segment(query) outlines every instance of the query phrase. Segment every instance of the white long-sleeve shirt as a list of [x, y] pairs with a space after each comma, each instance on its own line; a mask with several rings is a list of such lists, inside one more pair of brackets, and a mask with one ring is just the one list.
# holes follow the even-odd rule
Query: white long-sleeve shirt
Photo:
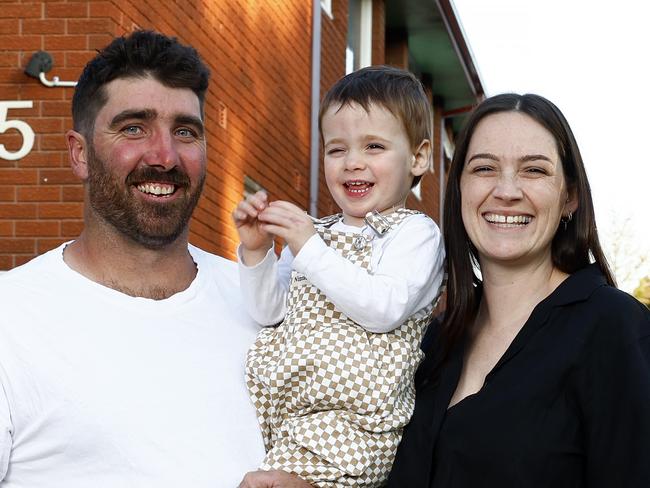
[[329, 227], [335, 231], [362, 233], [372, 239], [372, 257], [369, 271], [347, 260], [330, 247], [316, 234], [309, 239], [294, 258], [288, 247], [284, 248], [279, 259], [271, 248], [261, 263], [254, 266], [244, 266], [239, 252], [240, 279], [244, 302], [254, 320], [263, 325], [273, 325], [282, 321], [285, 315], [288, 289], [292, 269], [304, 274], [309, 281], [323, 292], [341, 312], [370, 332], [386, 333], [400, 326], [408, 317], [430, 305], [439, 293], [444, 274], [444, 249], [439, 229], [433, 220], [421, 213], [409, 217], [382, 237], [377, 236], [371, 228], [349, 226], [340, 221]]

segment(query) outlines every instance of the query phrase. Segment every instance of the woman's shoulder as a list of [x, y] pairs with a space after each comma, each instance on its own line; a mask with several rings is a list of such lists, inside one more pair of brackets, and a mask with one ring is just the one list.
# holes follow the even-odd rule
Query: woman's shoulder
[[610, 347], [618, 343], [623, 345], [645, 337], [650, 337], [650, 310], [632, 296], [612, 286], [606, 285], [597, 288], [584, 304], [584, 308], [590, 311], [589, 315], [594, 317], [594, 338], [607, 342]]

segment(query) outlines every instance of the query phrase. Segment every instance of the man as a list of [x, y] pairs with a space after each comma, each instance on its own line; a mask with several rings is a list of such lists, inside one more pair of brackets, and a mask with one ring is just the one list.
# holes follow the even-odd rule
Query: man
[[263, 458], [263, 448], [256, 419], [242, 379], [245, 354], [257, 331], [240, 306], [236, 265], [188, 245], [188, 222], [201, 192], [207, 166], [202, 108], [210, 74], [193, 49], [155, 32], [137, 32], [114, 41], [85, 66], [73, 99], [74, 129], [66, 134], [73, 173], [83, 181], [85, 198], [84, 229], [78, 238], [0, 277], [0, 486], [40, 488], [165, 487], [232, 487]]

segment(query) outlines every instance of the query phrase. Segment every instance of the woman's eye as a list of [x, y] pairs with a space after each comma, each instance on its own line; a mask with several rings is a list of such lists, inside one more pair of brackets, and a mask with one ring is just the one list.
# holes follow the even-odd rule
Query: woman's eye
[[546, 175], [547, 171], [544, 169], [540, 167], [530, 167], [525, 169], [526, 173], [527, 173], [535, 175]]
[[489, 166], [476, 166], [472, 171], [475, 173], [487, 173], [493, 171], [493, 168]]

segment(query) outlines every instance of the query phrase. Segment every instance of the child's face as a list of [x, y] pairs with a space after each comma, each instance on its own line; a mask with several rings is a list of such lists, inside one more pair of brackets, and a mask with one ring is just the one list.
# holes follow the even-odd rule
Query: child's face
[[384, 107], [372, 104], [367, 112], [358, 104], [340, 106], [336, 105], [327, 110], [322, 118], [322, 130], [324, 145], [324, 174], [331, 194], [343, 213], [345, 224], [363, 226], [366, 213], [376, 210], [384, 214], [404, 205], [414, 176], [423, 174], [428, 166], [430, 147], [429, 140], [424, 140], [417, 149], [411, 147], [407, 134], [400, 120]]

